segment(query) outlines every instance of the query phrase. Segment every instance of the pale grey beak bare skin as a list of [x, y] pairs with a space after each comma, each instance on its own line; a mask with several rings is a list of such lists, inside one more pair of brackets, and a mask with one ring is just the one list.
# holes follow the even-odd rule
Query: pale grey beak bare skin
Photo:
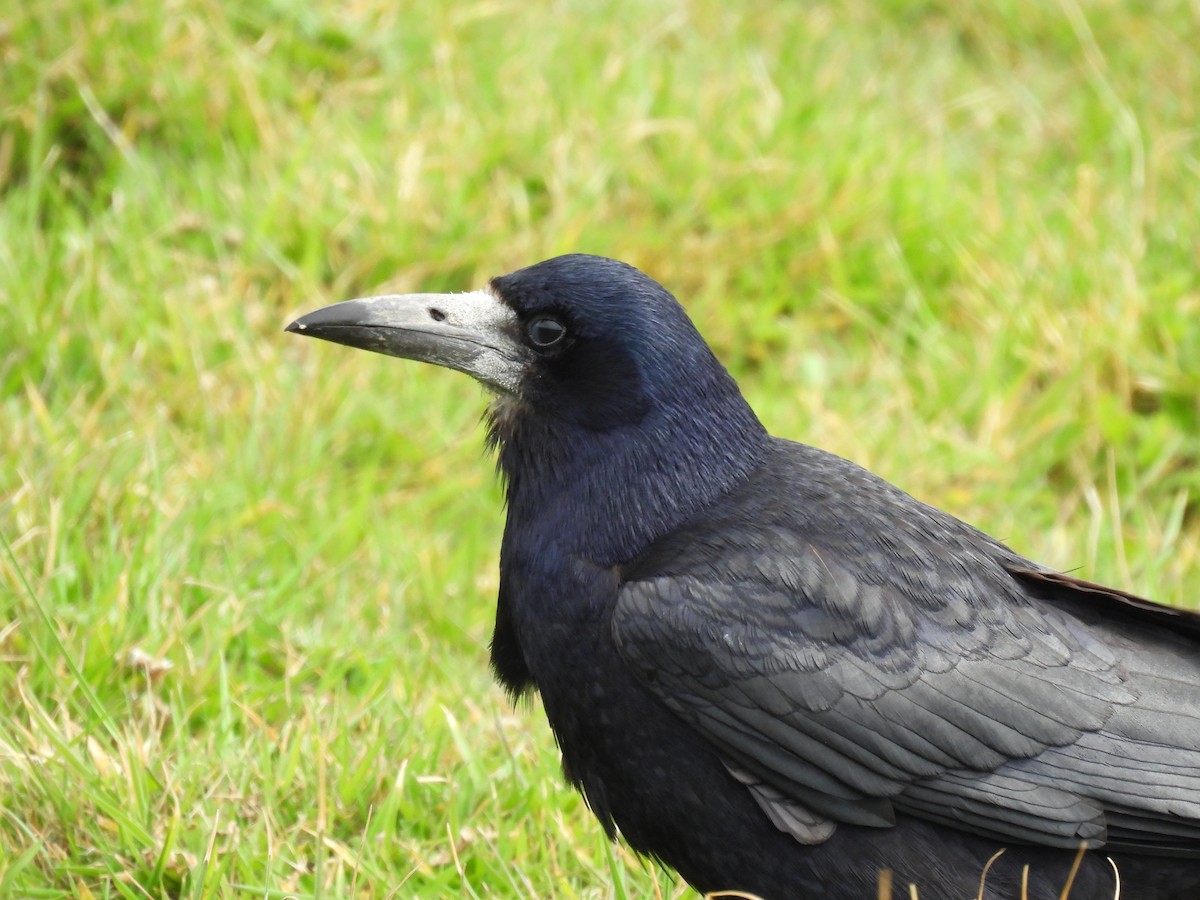
[[528, 352], [517, 336], [518, 319], [512, 310], [488, 291], [482, 290], [465, 293], [389, 295], [349, 300], [324, 307], [304, 315], [287, 326], [286, 331], [397, 357], [432, 363], [471, 375], [488, 386], [505, 393], [516, 393]]

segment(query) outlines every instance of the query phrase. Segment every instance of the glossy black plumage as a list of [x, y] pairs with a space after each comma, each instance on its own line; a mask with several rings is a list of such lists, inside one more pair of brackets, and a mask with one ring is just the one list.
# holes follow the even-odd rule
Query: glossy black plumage
[[983, 897], [1017, 897], [1025, 863], [1028, 898], [1058, 897], [1081, 841], [1090, 848], [1075, 877], [1074, 898], [1113, 897], [1117, 866], [1125, 899], [1170, 900], [1200, 897], [1200, 617], [1054, 573], [835, 455], [768, 436], [679, 306], [663, 288], [629, 266], [596, 257], [568, 255], [493, 280], [486, 293], [356, 301], [301, 318], [289, 330], [459, 368], [493, 387], [492, 436], [509, 490], [492, 666], [511, 694], [539, 690], [569, 778], [608, 831], [672, 866], [701, 891], [736, 889], [771, 897], [873, 898], [878, 870], [892, 868], [898, 885], [917, 884], [924, 900], [976, 897], [984, 867], [998, 850]]

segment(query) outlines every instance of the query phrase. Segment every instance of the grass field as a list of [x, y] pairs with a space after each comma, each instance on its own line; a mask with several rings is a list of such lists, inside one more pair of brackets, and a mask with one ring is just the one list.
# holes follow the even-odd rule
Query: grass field
[[503, 500], [481, 449], [483, 392], [462, 376], [283, 335], [294, 313], [375, 290], [457, 290], [561, 251], [592, 251], [638, 264], [679, 295], [771, 430], [844, 454], [1045, 562], [1174, 604], [1200, 603], [1200, 11], [1194, 2], [685, 2], [681, 0], [243, 3], [232, 0], [43, 0], [0, 7], [0, 897], [685, 897], [685, 887], [606, 842], [581, 801], [562, 786], [554, 744], [538, 708], [510, 708], [486, 670]]

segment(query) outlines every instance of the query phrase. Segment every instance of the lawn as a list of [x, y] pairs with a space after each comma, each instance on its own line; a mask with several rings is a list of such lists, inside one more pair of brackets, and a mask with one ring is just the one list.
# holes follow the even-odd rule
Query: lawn
[[457, 374], [294, 338], [281, 329], [298, 311], [377, 290], [465, 290], [522, 264], [571, 250], [601, 253], [637, 264], [678, 294], [772, 432], [837, 451], [1049, 564], [1169, 603], [1200, 605], [1200, 12], [1189, 2], [804, 2], [682, 0], [240, 3], [235, 0], [41, 0], [0, 7], [0, 897], [685, 897], [672, 877], [606, 842], [581, 800], [562, 786], [556, 750], [538, 706], [511, 708], [486, 668], [503, 500], [482, 446], [483, 391]]

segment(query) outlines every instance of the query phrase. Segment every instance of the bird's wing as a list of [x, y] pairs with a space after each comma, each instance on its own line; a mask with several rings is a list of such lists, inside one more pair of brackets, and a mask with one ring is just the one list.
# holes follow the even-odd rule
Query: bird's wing
[[935, 552], [920, 566], [884, 566], [808, 541], [789, 528], [756, 522], [752, 527], [732, 527], [693, 533], [682, 547], [667, 548], [671, 566], [642, 563], [622, 586], [613, 617], [614, 638], [624, 658], [658, 697], [708, 739], [773, 820], [802, 820], [796, 838], [814, 843], [828, 835], [820, 821], [887, 826], [897, 810], [1004, 839], [1067, 847], [1108, 843], [1200, 855], [1200, 686], [1179, 679], [1179, 665], [1194, 678], [1200, 674], [1200, 657], [1175, 648], [1175, 663], [1140, 662], [1134, 651], [1102, 639], [1088, 624], [1035, 598], [968, 536]]

